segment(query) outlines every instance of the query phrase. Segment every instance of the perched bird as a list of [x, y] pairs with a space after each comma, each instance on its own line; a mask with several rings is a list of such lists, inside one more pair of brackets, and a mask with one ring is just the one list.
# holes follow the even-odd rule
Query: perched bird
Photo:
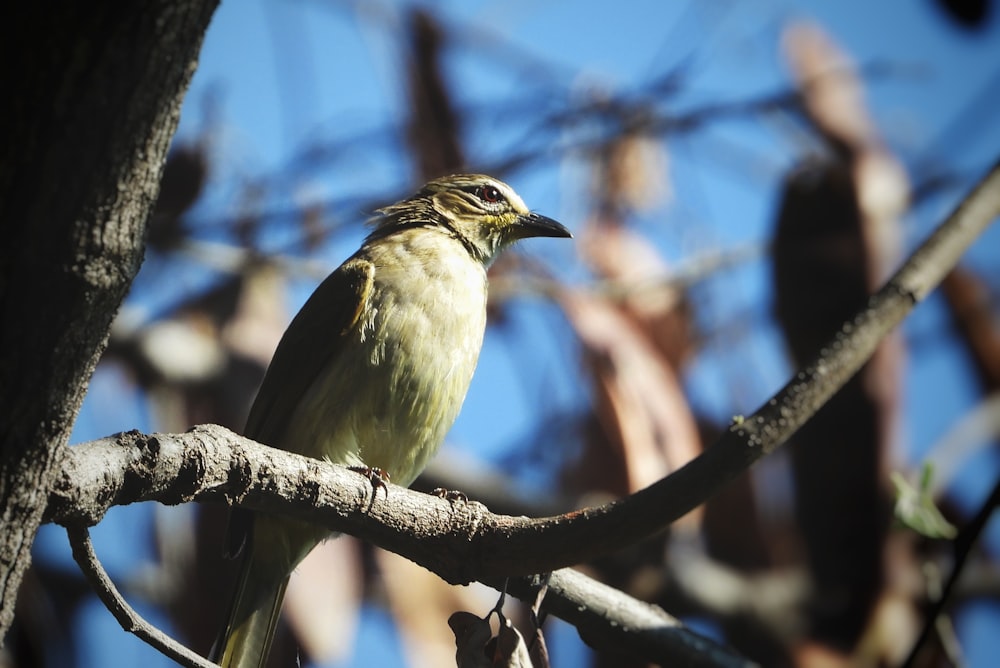
[[[486, 323], [487, 267], [500, 251], [519, 239], [530, 237], [571, 237], [569, 231], [556, 221], [530, 211], [510, 186], [485, 175], [455, 175], [432, 180], [412, 197], [379, 210], [373, 229], [358, 251], [323, 281], [292, 321], [280, 342], [249, 415], [244, 435], [265, 444], [344, 465], [383, 470], [396, 484], [410, 485], [436, 451], [460, 410], [478, 360]], [[316, 544], [331, 535], [322, 527], [267, 514], [236, 510], [231, 520], [230, 553], [243, 552], [240, 580], [224, 633], [215, 647], [222, 666], [263, 666], [266, 662], [289, 574]]]

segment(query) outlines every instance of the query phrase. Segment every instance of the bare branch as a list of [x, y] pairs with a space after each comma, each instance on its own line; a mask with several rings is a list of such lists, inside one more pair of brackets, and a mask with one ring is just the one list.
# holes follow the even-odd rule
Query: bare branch
[[[451, 582], [467, 582], [477, 578], [502, 589], [506, 563], [511, 573], [531, 573], [550, 560], [533, 558], [518, 560], [515, 553], [494, 564], [484, 556], [531, 519], [492, 515], [480, 503], [451, 502], [390, 484], [387, 496], [372, 498], [373, 488], [367, 478], [342, 467], [257, 444], [216, 425], [202, 425], [184, 434], [145, 435], [132, 431], [71, 448], [45, 518], [72, 527], [97, 523], [110, 506], [153, 500], [173, 504], [195, 501], [224, 501], [310, 520], [334, 530], [353, 534], [412, 559]], [[684, 666], [748, 666], [752, 664], [707, 639], [694, 634], [665, 612], [571, 570], [554, 572], [543, 607], [579, 628], [589, 643], [618, 651], [626, 650], [648, 657], [684, 657]], [[511, 580], [509, 592], [531, 601], [536, 588], [530, 578]], [[620, 547], [616, 544], [606, 544], [605, 552]], [[548, 547], [536, 547], [543, 556]]]
[[80, 525], [67, 526], [67, 532], [74, 558], [97, 595], [125, 631], [131, 633], [183, 666], [190, 668], [214, 668], [215, 664], [182, 645], [143, 619], [125, 600], [118, 591], [96, 556], [87, 527]]
[[960, 577], [964, 571], [967, 561], [994, 511], [1000, 504], [1000, 481], [996, 481], [988, 498], [983, 503], [972, 520], [962, 531], [954, 542], [954, 566], [938, 597], [934, 600], [923, 627], [909, 654], [901, 666], [907, 668], [916, 665], [920, 653], [934, 632], [939, 630], [938, 622], [951, 598]]
[[[597, 649], [617, 653], [625, 652], [652, 663], [675, 666], [719, 666], [748, 668], [755, 664], [710, 640], [692, 632], [658, 606], [641, 601], [572, 569], [562, 569], [551, 574], [548, 580], [533, 578], [514, 578], [507, 581], [506, 592], [531, 604], [544, 581], [548, 587], [541, 605], [546, 611], [574, 625], [587, 644]], [[502, 577], [484, 581], [492, 587], [502, 590], [504, 583]]]

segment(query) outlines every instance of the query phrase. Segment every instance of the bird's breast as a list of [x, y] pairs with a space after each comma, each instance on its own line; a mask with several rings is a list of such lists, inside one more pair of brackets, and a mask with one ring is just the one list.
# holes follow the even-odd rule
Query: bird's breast
[[477, 362], [485, 329], [487, 292], [485, 270], [458, 242], [441, 234], [414, 230], [384, 238], [364, 249], [360, 255], [374, 265], [374, 278], [371, 292], [352, 331], [348, 333], [345, 350], [315, 384], [305, 403], [310, 414], [327, 416], [322, 434], [314, 434], [322, 445], [320, 455], [340, 463], [376, 466], [389, 472], [394, 483], [407, 485], [416, 477], [439, 446], [461, 408]]

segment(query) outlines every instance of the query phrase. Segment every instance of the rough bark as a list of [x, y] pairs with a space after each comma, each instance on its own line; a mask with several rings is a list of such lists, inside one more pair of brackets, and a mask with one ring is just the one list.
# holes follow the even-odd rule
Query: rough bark
[[2, 10], [9, 56], [2, 61], [8, 136], [0, 144], [0, 216], [6, 237], [0, 245], [0, 395], [4, 418], [0, 422], [0, 638], [5, 635], [13, 616], [14, 603], [50, 489], [87, 384], [106, 341], [110, 324], [142, 260], [145, 223], [156, 197], [161, 168], [178, 121], [181, 99], [196, 65], [197, 53], [217, 0], [160, 1], [144, 3], [12, 3]]

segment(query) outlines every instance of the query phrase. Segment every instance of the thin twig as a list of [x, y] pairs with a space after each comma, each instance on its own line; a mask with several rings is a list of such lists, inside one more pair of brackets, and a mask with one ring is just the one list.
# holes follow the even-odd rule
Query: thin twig
[[215, 664], [182, 645], [143, 619], [125, 600], [118, 591], [96, 556], [87, 527], [77, 524], [66, 527], [74, 558], [97, 595], [125, 631], [131, 633], [181, 665], [191, 668], [218, 668]]
[[[757, 664], [715, 641], [692, 631], [660, 607], [634, 598], [626, 593], [591, 578], [573, 569], [559, 569], [542, 578], [535, 576], [506, 579], [508, 594], [530, 603], [537, 600], [540, 588], [546, 590], [541, 606], [546, 611], [575, 626], [582, 639], [596, 649], [630, 656], [662, 665], [714, 668], [755, 668]], [[482, 582], [498, 589], [504, 585], [498, 578], [486, 578]]]
[[929, 613], [919, 636], [902, 666], [904, 668], [909, 668], [914, 665], [921, 650], [935, 629], [937, 620], [945, 608], [956, 585], [964, 569], [965, 564], [994, 510], [1000, 503], [1000, 480], [998, 480], [988, 498], [983, 504], [970, 524], [965, 527], [954, 542], [955, 562], [951, 573], [940, 595], [934, 603]]

